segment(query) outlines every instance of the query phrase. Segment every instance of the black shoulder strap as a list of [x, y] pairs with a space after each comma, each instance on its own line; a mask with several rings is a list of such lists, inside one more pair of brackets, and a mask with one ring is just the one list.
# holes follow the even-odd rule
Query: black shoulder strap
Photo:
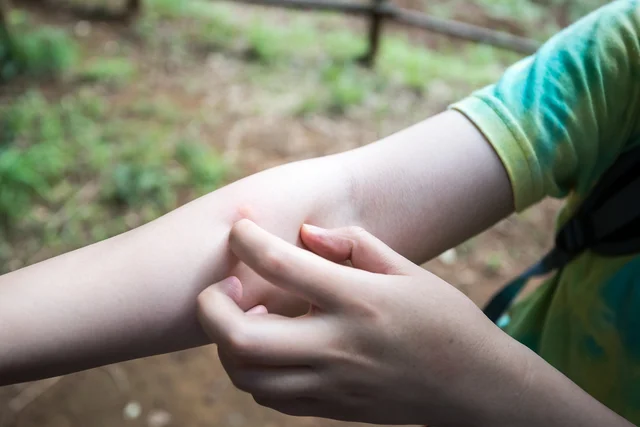
[[541, 260], [496, 293], [485, 307], [483, 312], [496, 323], [505, 312], [531, 277], [543, 275], [562, 268], [578, 255], [587, 250], [606, 256], [621, 256], [640, 252], [640, 145], [622, 154], [614, 164], [607, 170], [570, 220], [560, 228], [556, 236], [554, 248]]

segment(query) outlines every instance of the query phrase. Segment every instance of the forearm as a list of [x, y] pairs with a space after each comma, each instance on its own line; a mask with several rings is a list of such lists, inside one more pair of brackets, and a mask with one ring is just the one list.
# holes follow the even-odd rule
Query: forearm
[[[285, 166], [258, 174], [232, 184], [182, 207], [155, 221], [119, 236], [0, 277], [0, 385], [70, 372], [124, 360], [192, 347], [207, 342], [196, 319], [196, 297], [202, 289], [232, 273], [244, 274], [228, 250], [227, 236], [232, 224], [242, 217], [249, 217], [289, 241], [297, 242], [299, 226], [305, 221], [341, 225], [350, 222], [348, 202], [344, 198], [347, 179], [339, 157], [334, 156]], [[264, 302], [266, 287], [247, 281], [244, 307]]]
[[456, 113], [446, 113], [369, 146], [343, 154], [283, 166], [247, 178], [197, 200], [149, 224], [119, 236], [1, 277], [0, 285], [0, 384], [75, 371], [113, 362], [191, 347], [206, 342], [195, 317], [196, 296], [202, 289], [229, 274], [237, 275], [245, 282], [244, 308], [263, 302], [276, 312], [285, 310], [292, 297], [281, 292], [267, 292], [268, 286], [230, 256], [226, 239], [232, 223], [245, 216], [289, 242], [298, 242], [299, 227], [305, 222], [327, 227], [362, 225], [413, 261], [423, 261], [488, 226], [512, 211], [510, 187], [503, 168], [489, 145], [468, 121]]
[[484, 378], [475, 384], [479, 411], [473, 418], [485, 420], [481, 425], [516, 425], [526, 427], [562, 427], [571, 425], [594, 426], [628, 427], [633, 425], [609, 409], [587, 393], [532, 351], [503, 333], [500, 340], [504, 345], [496, 345], [497, 351], [490, 360], [484, 360], [493, 367], [484, 371]]
[[354, 175], [354, 198], [359, 207], [363, 225], [397, 251], [417, 263], [421, 263], [477, 234], [513, 212], [513, 197], [510, 184], [504, 167], [488, 142], [469, 120], [457, 112], [445, 112], [375, 143], [349, 153], [350, 167]]

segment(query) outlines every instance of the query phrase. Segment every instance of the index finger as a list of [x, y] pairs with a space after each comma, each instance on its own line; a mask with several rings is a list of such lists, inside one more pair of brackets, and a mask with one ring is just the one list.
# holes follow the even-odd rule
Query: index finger
[[258, 274], [275, 285], [300, 296], [318, 307], [328, 309], [343, 306], [345, 302], [353, 299], [354, 288], [362, 279], [365, 272], [343, 266], [329, 261], [289, 243], [280, 238], [269, 233], [250, 221], [244, 219], [237, 222], [233, 227], [230, 234], [230, 245], [233, 252], [244, 262]]
[[198, 297], [198, 320], [209, 338], [225, 352], [237, 357], [244, 363], [275, 365], [309, 365], [323, 355], [322, 351], [332, 339], [333, 330], [326, 322], [313, 316], [307, 316], [293, 319], [267, 314], [256, 316], [244, 313], [235, 300], [241, 290], [241, 285], [237, 278], [231, 277], [204, 290]]

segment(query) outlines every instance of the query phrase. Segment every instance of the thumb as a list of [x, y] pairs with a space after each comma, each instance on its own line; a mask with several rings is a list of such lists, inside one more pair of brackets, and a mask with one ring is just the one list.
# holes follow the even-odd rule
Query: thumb
[[242, 285], [238, 278], [231, 276], [207, 288], [198, 295], [197, 300], [197, 312], [199, 321], [204, 331], [214, 343], [220, 343], [225, 337], [229, 336], [238, 323], [243, 321], [244, 313], [238, 304], [242, 297]]
[[325, 229], [304, 223], [300, 234], [302, 242], [313, 252], [322, 257], [334, 262], [341, 263], [349, 260], [353, 267], [373, 273], [397, 275], [407, 275], [416, 271], [417, 266], [396, 252], [380, 240], [362, 228], [356, 226], [332, 229]]

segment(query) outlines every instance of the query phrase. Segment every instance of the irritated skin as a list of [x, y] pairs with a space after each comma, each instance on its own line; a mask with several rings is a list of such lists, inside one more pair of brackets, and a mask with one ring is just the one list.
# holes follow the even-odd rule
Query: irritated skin
[[[335, 155], [281, 166], [249, 177], [200, 198], [148, 224], [115, 237], [0, 277], [0, 385], [58, 375], [107, 364], [201, 345], [209, 342], [197, 320], [197, 296], [208, 286], [234, 274], [243, 284], [242, 310], [264, 303], [270, 312], [290, 314], [305, 312], [307, 304], [259, 278], [230, 252], [228, 238], [232, 225], [244, 217], [252, 220], [262, 228], [288, 242], [300, 244], [299, 229], [304, 222], [328, 228], [360, 224], [408, 260], [422, 262], [476, 234], [512, 212], [512, 196], [507, 176], [492, 148], [468, 120], [456, 112], [446, 112], [366, 147]], [[551, 378], [545, 385], [572, 384], [533, 355], [540, 373], [535, 378]], [[576, 394], [571, 387], [558, 388], [559, 392], [570, 397]], [[568, 401], [584, 405], [584, 398]]]

